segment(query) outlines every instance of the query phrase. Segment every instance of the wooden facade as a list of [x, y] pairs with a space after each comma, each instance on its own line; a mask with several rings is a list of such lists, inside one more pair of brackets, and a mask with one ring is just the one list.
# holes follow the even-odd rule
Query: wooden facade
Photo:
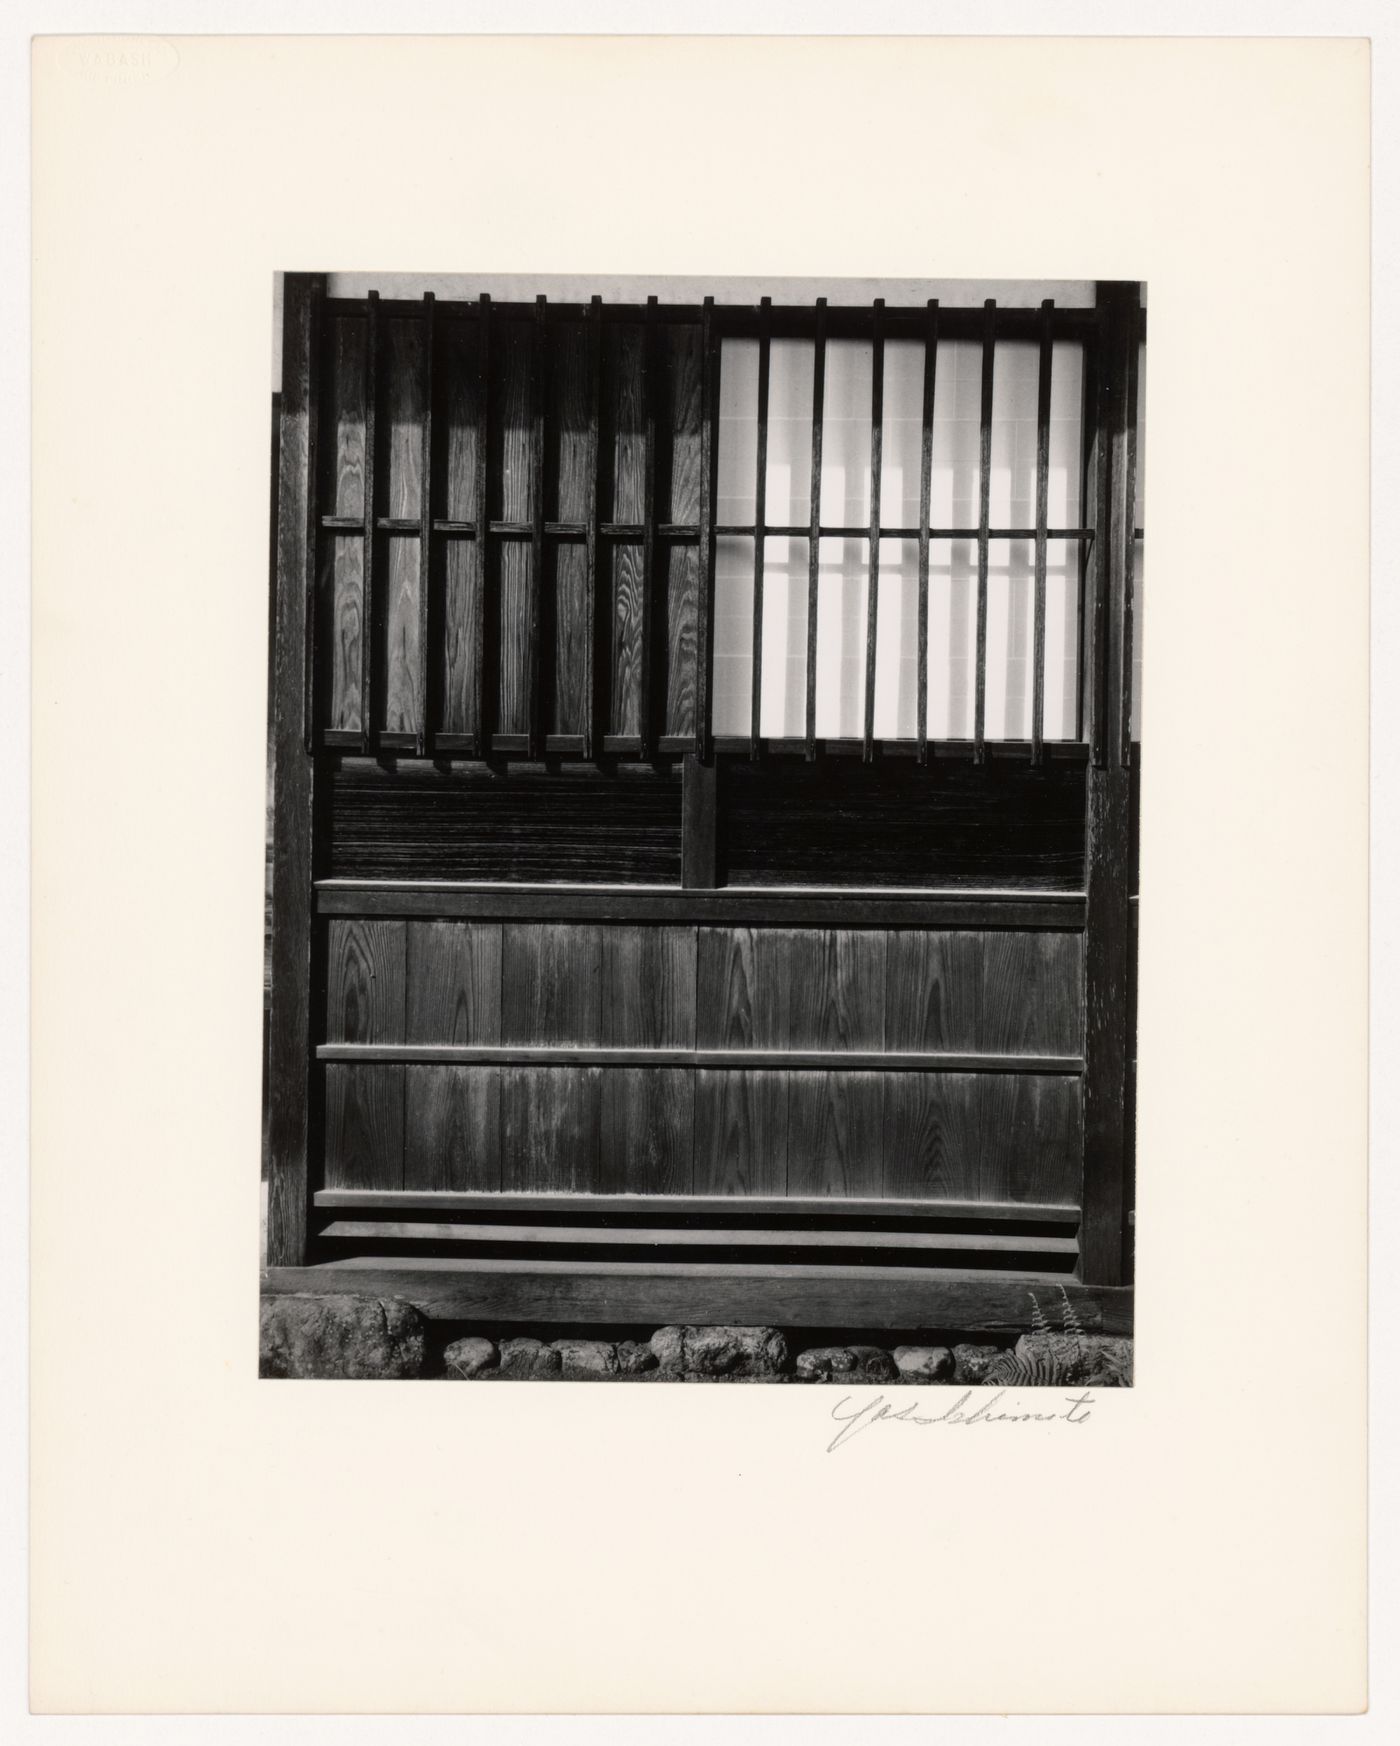
[[[266, 1289], [392, 1290], [440, 1314], [478, 1320], [633, 1323], [675, 1320], [934, 1328], [1021, 1325], [1036, 1291], [1065, 1289], [1087, 1326], [1129, 1326], [1136, 747], [1130, 736], [1132, 517], [1139, 309], [1137, 286], [1104, 285], [1094, 310], [677, 306], [330, 299], [316, 275], [286, 280], [272, 699], [275, 791]], [[817, 540], [836, 532], [869, 540], [864, 733], [821, 740], [815, 716]], [[824, 346], [853, 334], [874, 344], [870, 523], [836, 530], [819, 523]], [[976, 710], [969, 740], [927, 737], [930, 540], [977, 540]], [[1023, 742], [986, 733], [988, 548], [1012, 536], [1035, 541], [1033, 727]], [[983, 344], [981, 486], [976, 527], [930, 528], [929, 475], [938, 342], [955, 335]], [[765, 534], [810, 539], [806, 733], [778, 741], [760, 735]], [[789, 530], [767, 524], [763, 489], [769, 347], [778, 336], [809, 336], [816, 352], [810, 524]], [[1008, 336], [1041, 346], [1036, 526], [994, 528], [988, 495], [992, 357]], [[918, 542], [918, 733], [878, 740], [873, 707], [880, 540], [893, 534]], [[712, 734], [715, 544], [735, 533], [755, 539], [752, 731]], [[881, 528], [881, 346], [892, 336], [924, 342], [921, 525]], [[737, 334], [759, 341], [757, 502], [751, 526], [717, 520], [719, 348]], [[1081, 732], [1062, 742], [1044, 736], [1045, 554], [1049, 538], [1076, 541], [1082, 597]], [[1046, 492], [1050, 346], [1067, 335], [1083, 343], [1087, 365], [1084, 525], [1049, 529]]]

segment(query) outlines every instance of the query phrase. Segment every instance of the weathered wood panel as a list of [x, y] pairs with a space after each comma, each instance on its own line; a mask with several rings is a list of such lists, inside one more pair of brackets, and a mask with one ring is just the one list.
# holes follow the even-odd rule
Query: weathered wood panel
[[505, 734], [524, 735], [529, 727], [530, 675], [530, 627], [535, 579], [531, 547], [525, 540], [502, 539], [489, 558], [495, 569], [495, 650], [498, 693], [495, 731]]
[[695, 1130], [694, 1193], [705, 1195], [784, 1195], [788, 1189], [788, 1073], [784, 1071], [717, 1071], [702, 1069], [695, 1074]]
[[646, 413], [645, 408], [644, 362], [645, 330], [640, 324], [608, 324], [603, 334], [603, 374], [604, 452], [608, 463], [604, 519], [627, 524], [641, 523], [644, 511]]
[[358, 733], [362, 725], [362, 667], [365, 641], [363, 622], [364, 568], [362, 536], [321, 535], [321, 563], [318, 587], [322, 628], [319, 637], [321, 667], [320, 690], [325, 698], [324, 725], [333, 730]]
[[696, 731], [696, 659], [699, 594], [699, 552], [694, 544], [662, 543], [665, 562], [665, 734], [673, 736], [692, 736]]
[[664, 324], [658, 328], [657, 346], [660, 381], [658, 428], [659, 447], [656, 483], [658, 518], [663, 523], [698, 525], [703, 454], [702, 391], [703, 346], [701, 328], [698, 324]]
[[878, 930], [804, 929], [772, 933], [773, 975], [788, 987], [788, 1022], [783, 1047], [830, 1049], [880, 1049], [885, 1041], [884, 1013], [887, 936]]
[[584, 322], [565, 321], [551, 327], [552, 348], [546, 435], [548, 452], [546, 510], [547, 519], [571, 523], [584, 523], [588, 517], [593, 489], [590, 436], [592, 412], [587, 328]]
[[329, 1064], [325, 1069], [325, 1151], [324, 1180], [327, 1187], [388, 1189], [403, 1188], [404, 1128], [404, 1074], [409, 1070], [401, 1066]]
[[432, 493], [439, 517], [449, 521], [470, 522], [477, 516], [478, 438], [480, 414], [480, 356], [476, 323], [441, 319], [440, 314], [435, 335], [434, 368], [434, 426], [437, 433], [435, 466], [438, 470]]
[[353, 758], [334, 763], [325, 774], [328, 793], [321, 873], [335, 878], [558, 881], [562, 879], [637, 884], [679, 884], [681, 848], [681, 783], [679, 771], [616, 775], [586, 766], [564, 769], [529, 766], [504, 769], [464, 763], [444, 769], [411, 763], [387, 769], [372, 761]]
[[588, 1192], [596, 1186], [598, 1169], [602, 1069], [552, 1068], [508, 1068], [501, 1071], [501, 1186], [507, 1190], [538, 1190], [542, 1192]]
[[[490, 439], [492, 518], [515, 524], [526, 524], [533, 517], [535, 485], [532, 465], [531, 322], [504, 321], [497, 324], [492, 348], [493, 396]], [[529, 633], [535, 581], [530, 544], [521, 538], [502, 538], [492, 552], [495, 608], [493, 630], [497, 654], [497, 698], [496, 731], [520, 735], [528, 731], [530, 658]]]
[[420, 696], [419, 636], [420, 541], [416, 536], [390, 535], [386, 537], [387, 574], [384, 586], [384, 729], [391, 733], [418, 733], [422, 723], [422, 700]]
[[780, 1048], [787, 1033], [789, 989], [779, 971], [779, 930], [744, 928], [700, 928], [697, 940], [697, 1046], [703, 1048], [743, 1047]]
[[590, 641], [588, 619], [589, 605], [587, 551], [584, 544], [560, 540], [552, 542], [547, 555], [547, 580], [553, 606], [553, 672], [552, 705], [548, 731], [563, 735], [583, 735], [587, 729], [591, 702], [588, 663]]
[[438, 561], [442, 577], [442, 634], [432, 654], [437, 664], [438, 696], [441, 700], [439, 727], [445, 732], [462, 736], [474, 733], [477, 719], [479, 677], [476, 666], [477, 626], [482, 607], [481, 546], [475, 539], [451, 539], [444, 541]]
[[882, 1193], [884, 1169], [882, 1130], [885, 1088], [890, 1076], [872, 1072], [804, 1072], [790, 1074], [788, 1105], [788, 1192], [797, 1195], [869, 1196]]
[[649, 1046], [693, 1047], [696, 1028], [696, 929], [683, 927], [613, 926], [601, 929], [601, 1025], [599, 1041], [609, 1047]]
[[945, 761], [930, 769], [896, 761], [873, 769], [854, 760], [830, 759], [818, 764], [727, 759], [721, 770], [719, 805], [723, 863], [730, 883], [883, 886], [887, 885], [1080, 890], [1084, 879], [1085, 787], [1083, 770], [1072, 765]]
[[602, 929], [588, 924], [506, 924], [503, 929], [501, 1039], [505, 1043], [556, 1044], [589, 1044], [601, 1041]]
[[884, 1042], [890, 1049], [1075, 1055], [1083, 1051], [1083, 942], [1080, 934], [1041, 932], [932, 932], [904, 930], [888, 934]]
[[434, 921], [408, 923], [406, 1042], [459, 1043], [497, 1043], [501, 1034], [502, 930], [499, 923]]
[[390, 319], [382, 320], [378, 366], [381, 406], [376, 428], [384, 445], [381, 476], [385, 486], [378, 512], [394, 519], [418, 519], [422, 487], [422, 436], [425, 411], [423, 344], [424, 333], [422, 320]]
[[638, 735], [641, 731], [641, 688], [644, 568], [642, 545], [629, 543], [615, 546], [611, 556], [613, 613], [610, 731], [618, 735]]
[[622, 1068], [603, 1072], [601, 1090], [601, 1131], [597, 1185], [598, 1192], [689, 1194], [693, 1185], [694, 1073], [685, 1069]]
[[885, 1076], [884, 1193], [895, 1198], [1019, 1200], [1068, 1205], [1076, 1200], [1082, 1126], [1080, 1081], [1075, 1077], [1008, 1074], [913, 1074]]
[[500, 1129], [500, 1068], [489, 1067], [409, 1066], [405, 1071], [405, 1101], [403, 1182], [406, 1189], [466, 1192], [498, 1190], [501, 1182]]
[[321, 418], [318, 447], [321, 478], [319, 484], [319, 506], [320, 514], [357, 519], [363, 517], [365, 466], [365, 320], [343, 316], [326, 321]]
[[392, 1043], [404, 1041], [405, 1005], [405, 923], [359, 919], [334, 919], [327, 924], [326, 988], [324, 1030], [325, 1040], [352, 1043]]

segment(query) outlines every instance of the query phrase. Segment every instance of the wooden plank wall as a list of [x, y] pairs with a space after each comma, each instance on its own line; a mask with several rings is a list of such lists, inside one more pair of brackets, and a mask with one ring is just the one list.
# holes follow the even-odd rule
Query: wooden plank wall
[[[1075, 1072], [928, 1071], [582, 1063], [327, 1061], [325, 1186], [333, 1188], [884, 1197], [1073, 1204], [1077, 1190], [1082, 1126], [1080, 1082]], [[930, 1051], [966, 1056], [1076, 1057], [1083, 1051], [1082, 936], [1072, 933], [330, 919], [326, 924], [325, 1042], [619, 1050]]]

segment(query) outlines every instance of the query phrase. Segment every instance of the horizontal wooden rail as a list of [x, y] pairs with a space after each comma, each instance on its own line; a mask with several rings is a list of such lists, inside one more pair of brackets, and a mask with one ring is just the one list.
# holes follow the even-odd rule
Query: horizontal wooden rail
[[261, 1279], [266, 1294], [333, 1292], [407, 1300], [432, 1320], [633, 1325], [652, 1327], [672, 1322], [798, 1327], [1020, 1330], [1031, 1326], [1035, 1310], [1057, 1315], [1067, 1300], [1086, 1332], [1131, 1333], [1132, 1289], [1086, 1286], [1062, 1275], [1015, 1271], [833, 1265], [672, 1262], [529, 1261], [421, 1257], [410, 1263], [373, 1256], [314, 1266], [268, 1268]]
[[316, 1057], [324, 1062], [477, 1065], [525, 1065], [537, 1067], [627, 1067], [768, 1070], [977, 1073], [1018, 1073], [1044, 1075], [1071, 1075], [1083, 1072], [1083, 1057], [1075, 1056], [939, 1052], [825, 1051], [794, 1049], [756, 1049], [618, 1048], [559, 1045], [366, 1044], [337, 1042], [318, 1045]]
[[847, 889], [691, 888], [644, 886], [490, 885], [373, 881], [322, 880], [314, 888], [318, 914], [395, 918], [687, 923], [702, 925], [773, 925], [833, 928], [891, 927], [1083, 931], [1086, 903], [1082, 893], [1004, 892], [938, 892]]
[[317, 1208], [521, 1214], [535, 1218], [548, 1214], [576, 1217], [638, 1216], [660, 1221], [688, 1217], [865, 1219], [869, 1220], [918, 1219], [927, 1224], [996, 1221], [1072, 1225], [1078, 1222], [1078, 1207], [1060, 1204], [821, 1196], [676, 1195], [567, 1193], [539, 1194], [505, 1191], [383, 1190], [342, 1188], [317, 1190], [313, 1199]]
[[544, 1225], [467, 1224], [419, 1221], [340, 1219], [329, 1222], [319, 1234], [325, 1239], [351, 1241], [426, 1241], [483, 1244], [706, 1247], [837, 1248], [986, 1252], [1074, 1256], [1078, 1245], [1073, 1238], [1033, 1235], [877, 1230], [845, 1230], [832, 1226], [816, 1230], [761, 1228], [726, 1229], [671, 1227], [654, 1228]]

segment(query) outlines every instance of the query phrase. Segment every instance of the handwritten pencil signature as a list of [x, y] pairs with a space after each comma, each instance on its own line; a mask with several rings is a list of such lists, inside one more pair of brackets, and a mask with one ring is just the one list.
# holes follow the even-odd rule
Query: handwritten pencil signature
[[1061, 1422], [1078, 1425], [1088, 1422], [1093, 1398], [1088, 1392], [1066, 1399], [1069, 1405], [1065, 1411], [1026, 1411], [998, 1410], [999, 1403], [1005, 1399], [1006, 1391], [999, 1391], [970, 1412], [964, 1410], [973, 1392], [968, 1389], [942, 1413], [919, 1413], [917, 1401], [896, 1408], [881, 1395], [861, 1403], [850, 1411], [852, 1396], [842, 1397], [832, 1408], [831, 1417], [839, 1421], [842, 1427], [826, 1448], [829, 1454], [859, 1433], [881, 1422], [895, 1422], [923, 1426], [1042, 1422]]

